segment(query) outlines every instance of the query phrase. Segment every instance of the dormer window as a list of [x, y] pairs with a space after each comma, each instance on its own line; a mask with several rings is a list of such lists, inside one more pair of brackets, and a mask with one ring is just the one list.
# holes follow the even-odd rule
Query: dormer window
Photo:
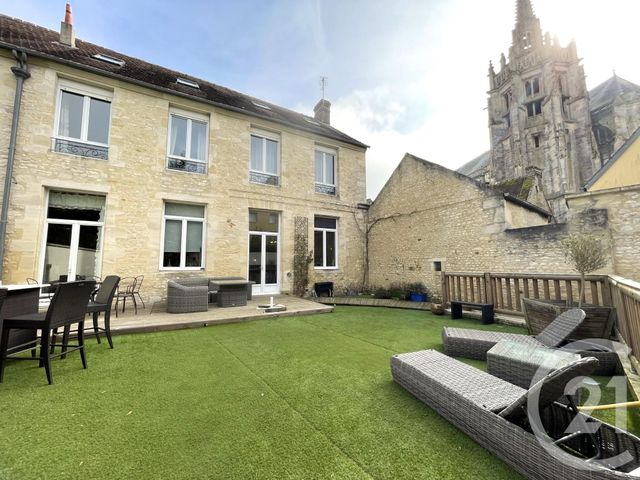
[[92, 58], [121, 67], [125, 65], [125, 63], [123, 60], [104, 54], [100, 53], [92, 56]]
[[252, 104], [257, 107], [263, 109], [267, 110], [271, 110], [271, 107], [265, 104], [254, 101], [252, 101]]
[[197, 89], [199, 89], [199, 84], [194, 81], [190, 80], [180, 77], [176, 78], [176, 83], [181, 85], [186, 86]]

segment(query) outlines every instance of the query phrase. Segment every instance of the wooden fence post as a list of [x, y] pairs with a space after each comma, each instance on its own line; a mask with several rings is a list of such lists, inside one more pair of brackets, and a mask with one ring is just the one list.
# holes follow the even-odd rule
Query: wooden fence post
[[603, 280], [602, 287], [602, 302], [604, 306], [615, 306], [613, 302], [611, 288], [610, 281], [608, 277], [607, 277]]
[[449, 302], [449, 298], [447, 277], [446, 272], [443, 271], [441, 277], [442, 302], [445, 304]]
[[485, 303], [489, 304], [493, 304], [494, 302], [492, 291], [491, 278], [491, 274], [489, 273], [484, 273], [484, 282], [485, 300], [486, 298]]

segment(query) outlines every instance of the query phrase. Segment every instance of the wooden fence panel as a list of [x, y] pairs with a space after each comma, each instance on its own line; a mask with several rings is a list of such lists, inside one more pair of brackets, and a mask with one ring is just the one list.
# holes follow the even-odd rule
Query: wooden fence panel
[[[473, 302], [492, 303], [498, 312], [522, 315], [522, 299], [528, 298], [577, 302], [580, 294], [579, 275], [569, 275], [474, 273], [455, 273], [443, 272], [443, 301], [460, 300]], [[595, 276], [587, 276], [584, 294], [585, 302], [589, 304], [615, 306], [617, 314], [617, 329], [636, 357], [640, 356], [640, 284], [615, 276]]]

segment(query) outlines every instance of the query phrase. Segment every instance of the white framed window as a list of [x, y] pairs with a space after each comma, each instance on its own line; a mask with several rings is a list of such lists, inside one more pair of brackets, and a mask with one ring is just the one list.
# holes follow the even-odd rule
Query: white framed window
[[160, 268], [164, 270], [178, 269], [185, 270], [198, 270], [204, 268], [204, 256], [205, 234], [204, 222], [205, 214], [205, 207], [201, 205], [177, 203], [167, 201], [164, 205], [162, 232], [162, 254], [160, 264]]
[[315, 173], [315, 192], [331, 195], [336, 195], [336, 183], [337, 151], [332, 149], [316, 146], [314, 153]]
[[251, 182], [256, 183], [278, 186], [280, 182], [280, 138], [275, 134], [254, 130], [250, 134], [251, 141], [250, 150], [250, 173], [249, 178]]
[[338, 269], [337, 219], [328, 217], [314, 216], [314, 267], [317, 269]]
[[206, 174], [208, 161], [208, 139], [209, 121], [208, 116], [170, 108], [169, 131], [167, 149], [167, 169], [193, 173]]
[[111, 105], [113, 96], [112, 92], [64, 79], [59, 79], [56, 113], [52, 149], [57, 152], [70, 154], [99, 159], [108, 159], [109, 138], [111, 118]]

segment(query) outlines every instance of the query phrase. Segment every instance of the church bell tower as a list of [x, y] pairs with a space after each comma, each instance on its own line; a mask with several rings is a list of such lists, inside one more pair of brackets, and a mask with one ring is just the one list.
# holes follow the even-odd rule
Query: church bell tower
[[488, 104], [491, 156], [485, 179], [489, 184], [498, 185], [537, 173], [546, 204], [542, 206], [551, 210], [558, 221], [566, 215], [565, 194], [579, 191], [600, 165], [599, 158], [592, 142], [589, 101], [584, 72], [573, 41], [566, 47], [560, 46], [558, 39], [542, 32], [540, 21], [534, 13], [530, 0], [516, 0], [516, 23], [512, 33], [512, 41], [507, 58], [502, 53], [498, 73], [490, 62], [489, 69], [490, 86]]

